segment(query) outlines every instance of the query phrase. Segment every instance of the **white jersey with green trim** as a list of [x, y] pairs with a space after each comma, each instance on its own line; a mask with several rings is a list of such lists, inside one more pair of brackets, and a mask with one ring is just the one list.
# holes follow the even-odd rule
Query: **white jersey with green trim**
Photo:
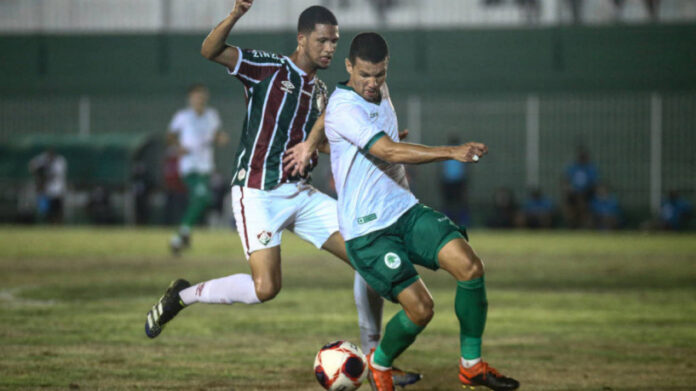
[[325, 133], [330, 144], [332, 171], [338, 196], [338, 216], [340, 232], [346, 241], [388, 227], [397, 221], [399, 217], [419, 201], [410, 191], [404, 165], [388, 163], [368, 153], [369, 148], [381, 137], [390, 137], [394, 142], [399, 142], [397, 118], [386, 85], [381, 88], [381, 102], [373, 103], [365, 100], [350, 87], [340, 83], [329, 99], [325, 119]]
[[179, 110], [173, 117], [169, 126], [169, 133], [178, 134], [179, 144], [188, 151], [179, 159], [179, 174], [186, 175], [193, 172], [203, 174], [208, 174], [212, 172], [214, 168], [213, 150], [214, 146], [215, 136], [221, 125], [220, 117], [216, 109], [210, 108], [206, 108], [204, 112], [199, 115], [192, 107]]

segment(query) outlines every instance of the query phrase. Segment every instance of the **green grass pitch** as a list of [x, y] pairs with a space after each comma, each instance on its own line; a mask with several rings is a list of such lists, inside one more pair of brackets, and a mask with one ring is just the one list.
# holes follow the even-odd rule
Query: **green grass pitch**
[[[315, 352], [325, 343], [339, 338], [359, 342], [356, 316], [352, 296], [352, 272], [343, 264], [286, 232], [283, 247], [284, 288], [275, 300], [258, 306], [197, 305], [184, 310], [155, 341], [147, 339], [143, 330], [146, 313], [172, 278], [184, 277], [194, 282], [248, 270], [237, 235], [229, 231], [196, 231], [192, 250], [179, 259], [168, 256], [166, 245], [170, 231], [161, 229], [39, 228], [1, 227], [0, 234], [0, 390], [320, 390], [311, 370]], [[489, 311], [483, 354], [494, 366], [522, 381], [522, 390], [614, 390], [675, 391], [696, 389], [696, 235], [645, 235], [637, 233], [499, 232], [473, 231], [470, 241], [486, 264]], [[436, 303], [434, 320], [396, 364], [425, 373], [422, 382], [406, 390], [457, 390], [458, 324], [453, 311], [454, 283], [445, 272], [421, 271]], [[385, 320], [398, 310], [396, 305], [386, 304]]]

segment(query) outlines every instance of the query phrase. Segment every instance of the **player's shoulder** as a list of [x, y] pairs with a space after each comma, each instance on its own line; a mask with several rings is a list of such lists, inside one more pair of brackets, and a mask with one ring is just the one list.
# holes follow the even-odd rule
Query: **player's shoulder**
[[193, 109], [189, 107], [185, 107], [178, 110], [174, 113], [173, 118], [179, 120], [184, 119], [191, 116], [193, 112]]
[[243, 54], [243, 60], [250, 62], [259, 63], [263, 63], [280, 64], [285, 62], [284, 56], [271, 52], [262, 50], [254, 49], [241, 49]]
[[329, 101], [329, 106], [332, 106], [334, 108], [350, 106], [361, 106], [361, 102], [358, 95], [356, 94], [350, 89], [345, 88], [341, 83], [335, 89], [331, 95]]

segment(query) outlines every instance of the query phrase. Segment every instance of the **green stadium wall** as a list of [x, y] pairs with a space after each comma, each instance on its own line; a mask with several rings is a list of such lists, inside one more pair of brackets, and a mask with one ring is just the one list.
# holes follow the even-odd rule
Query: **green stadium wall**
[[[396, 92], [438, 93], [445, 92], [497, 92], [696, 89], [696, 25], [642, 25], [607, 27], [572, 27], [430, 31], [414, 30], [384, 32], [391, 48], [390, 86]], [[199, 48], [205, 34], [183, 34], [149, 35], [130, 34], [126, 35], [0, 35], [0, 82], [2, 94], [53, 93], [178, 92], [193, 80], [204, 82], [220, 93], [229, 91], [230, 81], [219, 67], [199, 56]], [[230, 41], [238, 45], [289, 54], [295, 47], [294, 33], [234, 33]], [[341, 60], [346, 54], [354, 31], [344, 31], [334, 66], [321, 77], [332, 84], [344, 78], [345, 72]]]
[[[502, 186], [511, 188], [520, 201], [526, 194], [525, 120], [529, 95], [539, 97], [539, 186], [560, 205], [561, 195], [559, 183], [564, 167], [573, 157], [575, 147], [581, 144], [587, 146], [599, 168], [601, 179], [613, 189], [633, 223], [649, 216], [650, 103], [654, 92], [662, 97], [663, 136], [662, 149], [662, 190], [678, 189], [696, 202], [696, 128], [696, 24], [593, 27], [566, 27], [511, 29], [470, 29], [431, 31], [412, 30], [383, 32], [391, 47], [389, 83], [402, 128], [409, 122], [409, 97], [418, 96], [421, 108], [422, 143], [443, 144], [449, 134], [459, 133], [464, 140], [474, 139], [486, 142], [492, 148], [489, 158], [469, 170], [472, 214], [480, 223], [490, 211], [493, 191]], [[244, 113], [242, 86], [219, 66], [202, 58], [198, 52], [205, 33], [193, 34], [58, 35], [0, 36], [0, 118], [0, 139], [27, 132], [77, 133], [77, 103], [80, 96], [90, 96], [92, 133], [126, 133], [163, 132], [174, 111], [185, 104], [184, 91], [193, 82], [205, 83], [212, 89], [212, 105], [220, 110], [225, 127], [232, 135], [232, 145], [217, 153], [218, 168], [229, 176]], [[295, 34], [287, 33], [234, 33], [230, 41], [236, 45], [289, 54], [295, 47]], [[439, 166], [429, 165], [411, 169], [413, 190], [427, 204], [440, 205], [438, 189]], [[355, 31], [344, 31], [333, 66], [319, 76], [331, 86], [347, 77], [342, 63]], [[320, 187], [328, 181], [328, 163], [325, 159], [315, 176]]]

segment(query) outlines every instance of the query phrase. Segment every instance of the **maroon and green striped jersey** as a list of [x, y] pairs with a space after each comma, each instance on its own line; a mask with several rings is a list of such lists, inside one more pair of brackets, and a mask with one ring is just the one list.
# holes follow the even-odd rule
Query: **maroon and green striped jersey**
[[[235, 160], [236, 165], [232, 184], [264, 190], [269, 190], [282, 183], [301, 180], [301, 177], [291, 177], [286, 174], [282, 162], [285, 152], [294, 145], [306, 139], [327, 101], [327, 90], [325, 84], [315, 77], [310, 77], [287, 57], [258, 50], [239, 49], [239, 60], [234, 70], [228, 69], [229, 73], [237, 77], [244, 85], [247, 105], [242, 134]], [[317, 164], [315, 155], [311, 167]]]

